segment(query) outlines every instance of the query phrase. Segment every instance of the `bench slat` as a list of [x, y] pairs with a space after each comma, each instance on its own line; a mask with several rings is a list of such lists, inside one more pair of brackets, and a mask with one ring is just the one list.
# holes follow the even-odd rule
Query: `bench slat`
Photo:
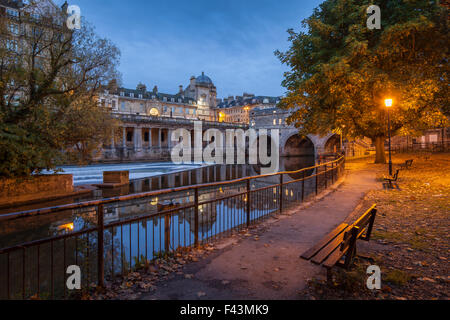
[[331, 255], [336, 249], [340, 251], [340, 247], [344, 238], [344, 232], [342, 232], [332, 241], [317, 254], [311, 261], [314, 263], [319, 265]]
[[326, 236], [316, 245], [301, 255], [301, 259], [302, 258], [306, 260], [309, 260], [315, 256], [322, 249], [330, 243], [334, 239], [341, 234], [348, 228], [348, 224], [343, 223]]
[[357, 221], [354, 225], [354, 226], [358, 227], [362, 230], [366, 228], [369, 223], [372, 216], [372, 211], [369, 211]]
[[346, 252], [348, 250], [343, 251], [342, 252], [340, 248], [337, 248], [323, 263], [323, 267], [330, 269], [331, 268], [336, 265], [336, 263], [340, 261]]

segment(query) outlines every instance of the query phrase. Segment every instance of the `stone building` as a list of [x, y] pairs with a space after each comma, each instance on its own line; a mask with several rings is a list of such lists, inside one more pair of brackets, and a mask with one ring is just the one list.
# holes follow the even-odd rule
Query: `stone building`
[[179, 86], [178, 94], [170, 94], [159, 92], [157, 85], [149, 92], [146, 86], [140, 83], [135, 89], [120, 88], [110, 85], [104, 90], [103, 94], [99, 97], [99, 101], [102, 106], [110, 109], [113, 113], [124, 114], [129, 114], [156, 117], [165, 117], [196, 120], [215, 121], [215, 110], [217, 95], [216, 88], [210, 78], [203, 74], [197, 78], [192, 77], [190, 83], [184, 91], [183, 86]]
[[[50, 61], [48, 52], [41, 48], [51, 47], [64, 41], [69, 31], [65, 26], [64, 22], [67, 17], [65, 11], [67, 2], [61, 8], [57, 6], [50, 0], [42, 0], [31, 4], [27, 1], [17, 0], [0, 0], [0, 17], [3, 30], [0, 33], [0, 48], [3, 49], [2, 54], [3, 62], [2, 67], [11, 70], [11, 65], [20, 61], [22, 68], [29, 69], [43, 70], [49, 65]], [[13, 106], [17, 106], [24, 93], [22, 89], [17, 89], [11, 80], [6, 84], [5, 97], [9, 96], [12, 98], [9, 103]], [[33, 61], [33, 65], [29, 64], [28, 61]]]
[[231, 96], [225, 99], [217, 105], [216, 114], [216, 118], [221, 122], [235, 123], [250, 124], [250, 115], [252, 111], [257, 108], [260, 109], [268, 109], [276, 107], [281, 98], [279, 97], [260, 96], [256, 96], [253, 94], [244, 93], [243, 96], [237, 96], [235, 97]]

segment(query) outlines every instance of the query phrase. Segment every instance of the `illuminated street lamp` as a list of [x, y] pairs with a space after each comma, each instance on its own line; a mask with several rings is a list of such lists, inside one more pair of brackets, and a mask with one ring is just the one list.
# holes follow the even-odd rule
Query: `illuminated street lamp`
[[393, 174], [392, 162], [391, 143], [391, 133], [390, 114], [390, 109], [393, 105], [393, 100], [391, 99], [386, 99], [385, 101], [385, 105], [388, 111], [388, 125], [389, 143], [389, 173], [391, 177]]

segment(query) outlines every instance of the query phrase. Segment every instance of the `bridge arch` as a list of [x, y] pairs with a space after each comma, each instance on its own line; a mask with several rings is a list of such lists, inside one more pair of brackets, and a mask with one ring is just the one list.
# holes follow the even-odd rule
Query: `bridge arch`
[[324, 153], [338, 153], [341, 149], [341, 139], [339, 135], [337, 134], [333, 134], [330, 136], [328, 136], [324, 145]]
[[316, 152], [316, 146], [312, 137], [308, 136], [302, 136], [297, 131], [286, 136], [281, 142], [281, 156], [285, 157], [306, 156], [315, 156]]

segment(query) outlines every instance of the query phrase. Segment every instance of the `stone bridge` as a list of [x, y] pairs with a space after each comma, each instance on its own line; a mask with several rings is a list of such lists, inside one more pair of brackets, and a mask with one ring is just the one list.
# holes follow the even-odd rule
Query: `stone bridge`
[[251, 127], [257, 130], [264, 129], [268, 130], [270, 135], [270, 130], [277, 129], [280, 131], [280, 135], [279, 139], [280, 145], [280, 156], [283, 157], [308, 156], [312, 156], [316, 157], [320, 154], [338, 152], [341, 150], [341, 137], [333, 133], [323, 136], [313, 135], [301, 136], [298, 129], [293, 126], [287, 125], [286, 120], [290, 114], [289, 112], [278, 108], [269, 108], [271, 109], [255, 110], [251, 112]]
[[[113, 114], [121, 123], [121, 127], [114, 133], [114, 137], [108, 145], [104, 145], [102, 152], [96, 156], [96, 160], [105, 162], [112, 161], [170, 161], [170, 151], [175, 144], [169, 138], [174, 130], [181, 128], [191, 131], [191, 142], [194, 146], [194, 126], [196, 121], [182, 118], [159, 117], [125, 114]], [[276, 108], [257, 111], [256, 115], [252, 112], [251, 128], [256, 130], [267, 129], [270, 136], [272, 129], [278, 129], [280, 133], [280, 157], [310, 156], [317, 158], [318, 154], [337, 152], [341, 149], [341, 141], [340, 136], [332, 133], [322, 137], [314, 135], [301, 136], [295, 127], [286, 125], [286, 119], [290, 114], [285, 111]], [[210, 129], [218, 129], [224, 133], [229, 129], [239, 129], [248, 130], [249, 126], [245, 125], [205, 121], [201, 121], [203, 133]], [[203, 147], [208, 143], [204, 142]]]

